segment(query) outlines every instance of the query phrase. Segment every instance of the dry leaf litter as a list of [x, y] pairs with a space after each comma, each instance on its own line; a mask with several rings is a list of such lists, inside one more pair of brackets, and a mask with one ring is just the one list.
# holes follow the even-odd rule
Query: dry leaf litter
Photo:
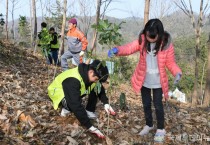
[[[44, 145], [48, 144], [61, 145], [84, 145], [150, 145], [155, 144], [153, 141], [155, 130], [154, 130], [146, 136], [140, 137], [138, 134], [143, 127], [145, 123], [142, 105], [140, 96], [134, 94], [130, 85], [128, 84], [121, 84], [117, 86], [112, 86], [108, 91], [108, 96], [110, 96], [111, 104], [118, 114], [113, 117], [106, 114], [101, 103], [97, 104], [97, 112], [99, 116], [97, 120], [93, 120], [92, 123], [96, 126], [106, 135], [106, 139], [102, 140], [90, 133], [84, 128], [79, 123], [73, 114], [66, 117], [60, 117], [60, 109], [54, 110], [47, 94], [47, 87], [53, 78], [55, 70], [55, 66], [47, 66], [42, 56], [38, 55], [33, 55], [33, 51], [23, 48], [19, 48], [13, 44], [0, 41], [0, 125], [0, 141], [1, 145], [11, 144], [12, 145]], [[191, 108], [189, 104], [184, 104], [172, 100], [167, 103], [169, 104], [164, 104], [165, 114], [165, 128], [167, 132], [165, 144], [170, 145], [205, 145], [210, 144], [210, 108]], [[126, 96], [127, 108], [126, 110], [120, 110], [120, 106], [119, 97], [122, 91]], [[56, 74], [61, 72], [60, 68], [56, 68]], [[154, 119], [155, 121], [155, 114], [153, 114]]]

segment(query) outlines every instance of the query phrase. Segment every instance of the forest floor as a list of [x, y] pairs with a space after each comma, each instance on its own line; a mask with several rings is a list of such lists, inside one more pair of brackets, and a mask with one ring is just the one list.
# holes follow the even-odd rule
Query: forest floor
[[[111, 104], [118, 114], [115, 116], [108, 116], [105, 112], [101, 103], [97, 103], [98, 120], [92, 120], [92, 123], [96, 126], [106, 135], [106, 139], [99, 139], [94, 135], [90, 133], [84, 128], [80, 124], [73, 114], [66, 117], [60, 117], [60, 109], [56, 110], [53, 109], [51, 101], [47, 94], [47, 87], [53, 78], [55, 70], [55, 66], [47, 66], [42, 56], [37, 55], [35, 56], [31, 50], [14, 46], [13, 44], [0, 41], [0, 144], [4, 145], [8, 144], [13, 145], [67, 145], [65, 144], [74, 145], [78, 144], [85, 145], [150, 145], [154, 144], [153, 140], [155, 132], [155, 128], [150, 134], [141, 138], [138, 134], [145, 124], [143, 110], [140, 96], [136, 96], [133, 92], [131, 87], [128, 83], [112, 86], [111, 91], [108, 91], [108, 94], [111, 98]], [[165, 128], [167, 132], [166, 138], [164, 144], [171, 145], [205, 145], [210, 144], [210, 108], [193, 108], [188, 104], [184, 104], [171, 100], [167, 103], [169, 104], [164, 103], [165, 115]], [[128, 108], [125, 110], [120, 110], [120, 104], [119, 97], [121, 92], [125, 93]], [[61, 72], [60, 68], [56, 68], [57, 73]], [[153, 114], [154, 124], [156, 124], [155, 120], [155, 114]]]

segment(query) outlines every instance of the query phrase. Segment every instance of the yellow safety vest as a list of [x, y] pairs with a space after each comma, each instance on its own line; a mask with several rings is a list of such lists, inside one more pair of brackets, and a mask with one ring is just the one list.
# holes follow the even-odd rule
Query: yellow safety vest
[[93, 90], [96, 84], [94, 83], [86, 90], [84, 81], [83, 80], [80, 74], [79, 75], [78, 67], [75, 67], [75, 68], [67, 70], [57, 76], [54, 80], [48, 87], [48, 94], [53, 103], [53, 106], [56, 111], [59, 105], [59, 104], [64, 97], [63, 87], [62, 86], [62, 82], [66, 79], [70, 77], [73, 77], [80, 81], [81, 86], [80, 91], [81, 92], [80, 96], [81, 96], [85, 94], [90, 94], [91, 90]]
[[[60, 45], [58, 38], [58, 35], [56, 33], [55, 35], [57, 35], [57, 43], [55, 44], [51, 44], [51, 48], [58, 49], [59, 49]], [[52, 41], [54, 39], [54, 35], [50, 36], [52, 37]]]

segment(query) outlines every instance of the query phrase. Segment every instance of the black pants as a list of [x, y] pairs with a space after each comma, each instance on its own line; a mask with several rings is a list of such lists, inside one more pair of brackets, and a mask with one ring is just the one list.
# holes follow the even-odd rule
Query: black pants
[[[88, 101], [86, 106], [86, 110], [90, 111], [91, 112], [95, 112], [96, 108], [96, 103], [97, 105], [98, 96], [94, 93], [96, 92], [92, 91], [91, 92], [88, 96]], [[70, 107], [67, 106], [69, 105], [67, 105], [65, 97], [64, 97], [61, 102], [62, 107], [63, 107], [67, 110], [71, 111]], [[81, 98], [84, 97], [83, 95]]]
[[155, 109], [157, 121], [157, 129], [164, 129], [164, 113], [162, 99], [162, 88], [152, 89], [147, 88], [143, 86], [141, 89], [142, 100], [143, 104], [144, 111], [146, 123], [149, 127], [152, 127], [153, 125], [152, 111], [151, 106], [152, 98], [151, 94], [151, 90], [153, 90], [153, 102]]

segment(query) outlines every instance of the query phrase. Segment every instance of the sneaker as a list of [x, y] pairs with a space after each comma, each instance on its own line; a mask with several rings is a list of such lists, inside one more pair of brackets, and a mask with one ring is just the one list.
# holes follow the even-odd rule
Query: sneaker
[[70, 115], [70, 111], [64, 108], [62, 108], [61, 115], [62, 117], [66, 117], [69, 113]]
[[151, 130], [155, 127], [154, 126], [150, 127], [147, 125], [145, 126], [144, 126], [143, 130], [138, 134], [141, 136], [143, 136], [148, 134], [150, 130]]
[[97, 115], [93, 112], [87, 111], [86, 109], [86, 112], [89, 118], [92, 119], [96, 119], [97, 117]]
[[154, 139], [154, 142], [163, 143], [164, 141], [165, 136], [166, 132], [165, 129], [157, 129]]

